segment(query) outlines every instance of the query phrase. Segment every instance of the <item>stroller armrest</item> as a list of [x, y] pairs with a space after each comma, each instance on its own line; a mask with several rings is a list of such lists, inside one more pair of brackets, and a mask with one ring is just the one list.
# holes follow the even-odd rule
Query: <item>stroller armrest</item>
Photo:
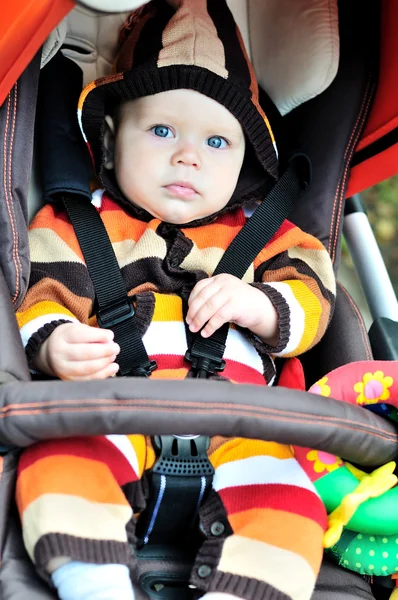
[[85, 435], [127, 434], [138, 433], [150, 435], [197, 433], [212, 436], [216, 434], [268, 440], [318, 449], [337, 455], [364, 466], [376, 466], [395, 458], [398, 448], [398, 434], [394, 424], [359, 406], [304, 392], [284, 388], [234, 384], [215, 381], [197, 380], [167, 381], [128, 377], [101, 381], [75, 382], [50, 381], [44, 382], [11, 382], [0, 387], [0, 443], [9, 446], [25, 447], [39, 440]]

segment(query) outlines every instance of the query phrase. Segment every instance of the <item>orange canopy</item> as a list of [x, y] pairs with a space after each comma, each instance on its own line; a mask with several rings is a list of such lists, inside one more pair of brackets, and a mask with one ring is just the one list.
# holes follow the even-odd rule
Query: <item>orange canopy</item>
[[2, 2], [0, 24], [0, 105], [3, 103], [9, 91], [43, 43], [52, 30], [73, 7], [75, 3], [71, 0], [9, 0]]

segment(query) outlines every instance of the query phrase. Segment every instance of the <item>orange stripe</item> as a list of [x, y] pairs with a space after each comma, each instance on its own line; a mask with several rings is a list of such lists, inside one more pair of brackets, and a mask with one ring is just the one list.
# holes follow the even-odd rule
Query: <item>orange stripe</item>
[[140, 221], [121, 213], [120, 209], [118, 209], [113, 210], [101, 211], [101, 217], [104, 223], [112, 243], [123, 241], [127, 239], [137, 242], [148, 227], [147, 223]]
[[323, 531], [319, 524], [306, 517], [299, 515], [273, 509], [252, 509], [242, 512], [233, 514], [228, 517], [233, 531], [238, 535], [263, 542], [295, 553], [304, 557], [310, 565], [315, 574], [318, 573], [323, 553]]
[[199, 250], [210, 250], [213, 248], [220, 248], [225, 251], [236, 236], [242, 227], [238, 226], [232, 227], [220, 225], [212, 225], [208, 224], [209, 230], [205, 232], [194, 232], [194, 230], [183, 233], [193, 241]]
[[284, 445], [278, 443], [259, 440], [251, 440], [239, 438], [234, 438], [228, 440], [221, 446], [216, 449], [209, 457], [212, 463], [215, 468], [228, 462], [232, 462], [255, 456], [269, 456], [277, 458], [281, 460], [293, 458], [293, 453], [290, 446]]
[[30, 503], [45, 494], [57, 494], [74, 495], [93, 502], [122, 505], [127, 505], [126, 498], [110, 472], [108, 466], [100, 462], [80, 457], [56, 455], [40, 459], [22, 471], [18, 478], [16, 496], [19, 511], [21, 515]]
[[151, 375], [151, 379], [171, 379], [178, 380], [185, 379], [188, 373], [188, 369], [180, 368], [182, 369], [167, 369], [157, 370], [153, 371]]
[[293, 247], [298, 246], [307, 249], [325, 251], [325, 248], [321, 242], [312, 236], [308, 235], [298, 228], [294, 227], [275, 237], [259, 254], [254, 261], [254, 267], [255, 269], [264, 262], [277, 255]]
[[242, 214], [236, 217], [228, 223], [222, 223], [218, 222], [209, 224], [204, 227], [181, 229], [185, 236], [192, 240], [199, 249], [215, 247], [226, 249], [246, 222], [246, 219], [242, 211]]

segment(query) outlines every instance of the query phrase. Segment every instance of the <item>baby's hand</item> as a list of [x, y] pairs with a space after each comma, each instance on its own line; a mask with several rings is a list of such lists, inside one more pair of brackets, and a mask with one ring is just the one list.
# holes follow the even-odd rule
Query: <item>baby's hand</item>
[[114, 361], [120, 350], [119, 346], [113, 342], [113, 332], [109, 330], [91, 327], [87, 325], [78, 323], [66, 323], [58, 326], [42, 344], [38, 353], [32, 363], [33, 368], [44, 373], [58, 377], [64, 380], [72, 380], [79, 381], [97, 379], [104, 379], [115, 375], [120, 367]]
[[204, 327], [200, 334], [204, 337], [208, 337], [226, 322], [233, 322], [242, 327], [247, 328], [270, 345], [276, 345], [278, 332], [278, 318], [276, 310], [267, 296], [260, 290], [231, 275], [222, 274], [199, 281], [192, 291], [188, 301], [189, 308], [186, 319], [190, 331], [197, 332]]

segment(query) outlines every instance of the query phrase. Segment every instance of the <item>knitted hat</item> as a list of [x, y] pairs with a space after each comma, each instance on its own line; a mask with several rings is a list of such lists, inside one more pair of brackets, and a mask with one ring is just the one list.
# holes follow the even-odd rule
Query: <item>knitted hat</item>
[[[91, 154], [96, 172], [105, 188], [118, 200], [125, 200], [117, 184], [114, 173], [104, 168], [103, 132], [105, 114], [113, 114], [117, 105], [124, 101], [171, 90], [184, 88], [197, 91], [215, 100], [227, 108], [241, 124], [247, 140], [247, 154], [236, 189], [228, 205], [230, 209], [247, 200], [260, 197], [278, 178], [278, 165], [276, 148], [270, 124], [259, 103], [257, 80], [247, 55], [241, 35], [225, 0], [153, 0], [131, 14], [120, 36], [120, 48], [114, 67], [114, 73], [90, 83], [83, 91], [79, 100], [78, 115], [82, 132]], [[144, 210], [136, 208], [139, 217], [148, 217]]]

